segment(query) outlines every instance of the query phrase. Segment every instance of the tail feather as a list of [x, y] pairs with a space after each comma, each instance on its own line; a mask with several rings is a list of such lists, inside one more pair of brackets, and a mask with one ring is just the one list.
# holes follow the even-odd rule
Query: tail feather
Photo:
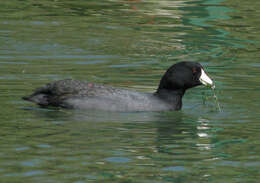
[[35, 95], [25, 96], [21, 98], [24, 100], [36, 103], [37, 104], [42, 106], [46, 106], [49, 105], [48, 99], [48, 95], [44, 94], [37, 94]]
[[[70, 86], [70, 83], [74, 84], [72, 80], [61, 80], [59, 81], [50, 83], [45, 85], [41, 87], [36, 89], [31, 95], [22, 97], [23, 100], [29, 101], [37, 104], [44, 107], [49, 106], [53, 106], [58, 107], [62, 106], [63, 107], [69, 107], [64, 102], [68, 96], [68, 94], [73, 87]], [[68, 89], [69, 91], [69, 92], [67, 91]]]
[[30, 101], [30, 96], [23, 96], [22, 99], [28, 101]]

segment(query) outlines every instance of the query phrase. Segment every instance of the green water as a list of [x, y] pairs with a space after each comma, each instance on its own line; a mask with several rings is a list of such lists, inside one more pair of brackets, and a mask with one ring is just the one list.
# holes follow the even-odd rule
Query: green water
[[[98, 182], [129, 183], [201, 183], [205, 182], [216, 183], [258, 183], [260, 178], [260, 126], [259, 122], [260, 92], [260, 1], [212, 0], [153, 1], [81, 0], [43, 0], [39, 1], [27, 0], [19, 0], [5, 1], [0, 2], [0, 92], [1, 108], [0, 129], [0, 182], [7, 183], [25, 182], [72, 183]], [[199, 61], [216, 83], [216, 92], [221, 110], [219, 111], [212, 90], [201, 87], [192, 89], [185, 94], [182, 111], [176, 112], [117, 113], [47, 109], [43, 109], [21, 100], [22, 96], [31, 93], [33, 89], [51, 81], [67, 78], [79, 79], [147, 92], [154, 92], [162, 74], [171, 64], [185, 60]]]

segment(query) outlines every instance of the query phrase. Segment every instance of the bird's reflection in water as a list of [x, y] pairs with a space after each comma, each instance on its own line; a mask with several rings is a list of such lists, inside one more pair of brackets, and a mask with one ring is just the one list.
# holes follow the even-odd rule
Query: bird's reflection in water
[[158, 152], [173, 154], [188, 153], [192, 151], [203, 150], [211, 150], [210, 140], [210, 136], [208, 133], [210, 127], [207, 120], [199, 117], [189, 116], [183, 113], [179, 112], [164, 114], [168, 117], [161, 118], [156, 124], [157, 128], [157, 137], [156, 139]]

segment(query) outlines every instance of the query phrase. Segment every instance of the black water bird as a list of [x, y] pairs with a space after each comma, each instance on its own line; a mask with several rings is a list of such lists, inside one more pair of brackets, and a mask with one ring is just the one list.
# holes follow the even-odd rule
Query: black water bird
[[195, 62], [180, 62], [173, 65], [165, 72], [155, 93], [144, 93], [98, 84], [83, 81], [68, 79], [52, 82], [35, 90], [35, 92], [29, 96], [22, 97], [25, 100], [33, 102], [43, 107], [47, 107], [50, 106], [66, 108], [87, 109], [114, 111], [155, 111], [176, 110], [180, 110], [182, 106], [182, 98], [187, 89], [201, 85], [209, 86], [213, 88], [215, 84], [213, 82], [206, 73], [201, 65]]

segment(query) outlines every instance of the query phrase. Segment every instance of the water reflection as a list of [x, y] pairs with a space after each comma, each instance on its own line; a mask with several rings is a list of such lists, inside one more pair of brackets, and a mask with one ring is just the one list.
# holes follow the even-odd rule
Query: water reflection
[[179, 155], [181, 155], [178, 149], [182, 149], [189, 143], [188, 147], [198, 147], [199, 150], [210, 150], [212, 146], [211, 141], [211, 136], [213, 136], [208, 133], [211, 131], [211, 127], [208, 125], [209, 121], [205, 119], [201, 118], [196, 119], [196, 116], [188, 116], [181, 113], [177, 113], [169, 121], [169, 118], [158, 120], [157, 127], [157, 139], [156, 137], [158, 151], [164, 153]]
[[[1, 182], [18, 182], [22, 180], [28, 182], [88, 182], [92, 181], [115, 182], [135, 182], [137, 177], [139, 182], [235, 182], [256, 182], [259, 178], [259, 127], [259, 60], [259, 0], [248, 1], [218, 0], [197, 1], [193, 0], [175, 1], [126, 1], [108, 0], [44, 1], [35, 2], [31, 0], [23, 1], [1, 1], [0, 33], [1, 105], [1, 149], [0, 168]], [[184, 109], [180, 112], [148, 113], [110, 113], [94, 111], [77, 111], [50, 109], [44, 109], [22, 102], [20, 98], [35, 87], [57, 79], [71, 78], [103, 83], [149, 92], [153, 92], [164, 70], [177, 61], [186, 60], [201, 61], [217, 82], [217, 93], [224, 112], [218, 113], [215, 109], [214, 100], [210, 101], [207, 97], [213, 95], [199, 87], [187, 93], [184, 98]]]
[[[103, 128], [113, 128], [113, 126], [110, 127], [111, 123], [113, 124], [116, 122], [121, 127], [117, 127], [117, 129], [123, 132], [128, 131], [129, 125], [136, 125], [140, 126], [143, 124], [145, 128], [156, 128], [151, 130], [155, 135], [155, 144], [156, 152], [170, 154], [180, 155], [179, 149], [183, 152], [183, 148], [188, 147], [197, 147], [201, 151], [205, 150], [209, 150], [213, 147], [215, 142], [210, 138], [215, 136], [210, 133], [215, 132], [211, 128], [210, 121], [206, 119], [200, 117], [188, 115], [181, 112], [162, 112], [158, 113], [148, 112], [130, 113], [126, 113], [98, 111], [82, 111], [60, 110], [61, 111], [45, 109], [35, 111], [33, 107], [29, 112], [33, 112], [37, 119], [49, 120], [53, 123], [62, 125], [63, 123], [66, 127], [66, 121], [71, 121], [89, 124], [93, 123], [101, 122]], [[53, 135], [61, 133], [66, 133], [67, 130], [62, 130], [61, 132], [51, 134]], [[149, 124], [152, 122], [157, 122], [151, 126]]]

